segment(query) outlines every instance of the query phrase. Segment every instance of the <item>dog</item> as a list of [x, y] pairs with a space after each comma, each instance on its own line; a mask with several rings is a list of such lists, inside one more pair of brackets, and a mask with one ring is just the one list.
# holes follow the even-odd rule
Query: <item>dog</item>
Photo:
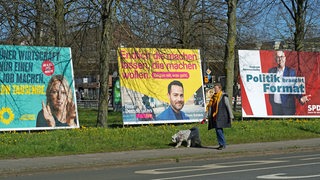
[[177, 143], [175, 147], [176, 148], [180, 147], [183, 141], [187, 142], [187, 147], [202, 147], [200, 138], [199, 129], [197, 127], [193, 127], [193, 128], [186, 130], [181, 130], [177, 133], [172, 136], [172, 141], [173, 143]]

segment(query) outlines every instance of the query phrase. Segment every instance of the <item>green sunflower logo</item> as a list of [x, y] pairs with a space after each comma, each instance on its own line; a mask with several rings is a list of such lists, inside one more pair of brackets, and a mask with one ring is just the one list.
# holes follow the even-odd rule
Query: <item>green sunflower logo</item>
[[0, 109], [0, 122], [1, 122], [7, 125], [11, 123], [14, 119], [14, 115], [12, 111], [9, 107], [2, 107], [4, 108]]

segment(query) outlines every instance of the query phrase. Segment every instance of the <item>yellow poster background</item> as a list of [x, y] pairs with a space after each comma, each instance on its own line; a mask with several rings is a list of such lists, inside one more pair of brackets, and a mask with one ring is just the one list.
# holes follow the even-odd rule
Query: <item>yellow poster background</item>
[[170, 103], [167, 95], [168, 91], [167, 86], [171, 81], [176, 80], [182, 82], [184, 89], [184, 96], [185, 100], [189, 100], [202, 85], [202, 78], [200, 58], [200, 54], [198, 49], [182, 49], [150, 48], [119, 48], [118, 53], [119, 73], [121, 86], [157, 99], [160, 101]]

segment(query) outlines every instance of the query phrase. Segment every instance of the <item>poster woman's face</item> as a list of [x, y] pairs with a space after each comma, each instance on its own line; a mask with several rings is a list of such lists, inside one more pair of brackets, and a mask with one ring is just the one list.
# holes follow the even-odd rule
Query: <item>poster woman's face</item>
[[66, 89], [63, 84], [63, 83], [58, 80], [57, 80], [53, 82], [50, 90], [51, 106], [57, 111], [61, 111], [65, 109], [67, 102], [67, 94], [68, 96]]

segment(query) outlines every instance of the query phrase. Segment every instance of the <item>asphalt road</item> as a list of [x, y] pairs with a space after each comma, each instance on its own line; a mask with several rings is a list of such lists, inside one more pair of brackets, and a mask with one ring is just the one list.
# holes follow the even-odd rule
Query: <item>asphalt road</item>
[[[0, 178], [9, 177], [19, 177], [27, 175], [33, 175], [41, 172], [50, 174], [46, 179], [50, 179], [52, 173], [65, 173], [75, 171], [74, 177], [78, 177], [76, 174], [81, 174], [79, 177], [87, 177], [81, 173], [90, 170], [96, 170], [102, 168], [106, 171], [115, 167], [129, 167], [143, 165], [140, 167], [151, 167], [152, 164], [179, 164], [187, 162], [192, 162], [200, 160], [215, 160], [212, 164], [216, 163], [216, 160], [228, 158], [249, 157], [253, 157], [261, 155], [277, 154], [281, 153], [316, 152], [320, 152], [320, 138], [316, 138], [312, 139], [298, 140], [275, 142], [228, 145], [226, 150], [216, 150], [215, 147], [193, 148], [182, 147], [177, 149], [173, 148], [135, 151], [118, 152], [104, 153], [88, 154], [64, 156], [15, 159], [0, 160]], [[127, 174], [121, 173], [122, 177], [117, 179], [123, 179]]]
[[182, 162], [178, 162], [151, 164], [140, 164], [127, 166], [113, 167], [100, 167], [84, 169], [77, 169], [61, 171], [37, 172], [22, 175], [5, 177], [6, 180], [40, 180], [44, 179], [49, 180], [63, 179], [74, 180], [107, 179], [117, 180], [115, 179], [128, 180], [136, 179], [139, 180], [170, 180], [177, 179], [204, 180], [208, 179], [227, 180], [236, 180], [243, 179], [247, 180], [266, 179], [300, 179], [313, 180], [320, 179], [320, 150], [315, 151], [282, 153], [278, 154], [268, 154], [256, 156], [250, 156], [233, 158], [229, 157], [218, 159], [205, 159]]

